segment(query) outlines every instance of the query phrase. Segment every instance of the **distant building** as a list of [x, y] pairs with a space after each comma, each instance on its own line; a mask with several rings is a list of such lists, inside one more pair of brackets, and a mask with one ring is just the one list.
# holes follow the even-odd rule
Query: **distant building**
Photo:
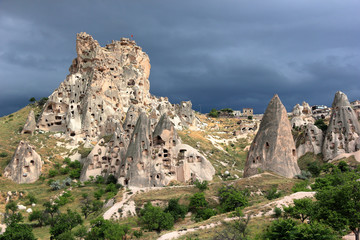
[[233, 114], [235, 117], [240, 117], [241, 115], [241, 110], [235, 110], [234, 109]]
[[360, 100], [355, 100], [357, 101], [354, 101], [350, 103], [355, 112], [358, 119], [360, 119]]
[[242, 116], [253, 116], [253, 108], [243, 108], [243, 112]]

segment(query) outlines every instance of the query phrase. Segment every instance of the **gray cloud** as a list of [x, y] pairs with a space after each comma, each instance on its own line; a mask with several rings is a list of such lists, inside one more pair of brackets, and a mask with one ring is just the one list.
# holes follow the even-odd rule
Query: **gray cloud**
[[360, 39], [360, 17], [357, 12], [360, 6], [359, 2], [355, 0], [343, 1], [311, 0], [295, 1], [278, 0], [268, 1], [238, 1], [228, 0], [219, 2], [214, 0], [178, 1], [152, 0], [126, 1], [65, 0], [61, 1], [15, 1], [5, 0], [0, 3], [0, 83], [0, 115], [8, 114], [27, 104], [28, 99], [33, 96], [38, 98], [50, 95], [68, 73], [68, 69], [75, 54], [75, 33], [83, 31], [88, 32], [103, 45], [115, 39], [134, 34], [136, 42], [150, 55], [152, 67], [150, 78], [152, 94], [169, 97], [172, 102], [191, 99], [196, 110], [208, 111], [213, 107], [219, 108], [230, 107], [236, 109], [244, 107], [254, 107], [256, 112], [263, 112], [273, 94], [278, 93], [289, 111], [296, 103], [306, 100], [311, 104], [330, 104], [336, 91], [341, 90], [348, 94], [351, 101], [360, 98], [359, 67], [360, 61], [358, 39]]

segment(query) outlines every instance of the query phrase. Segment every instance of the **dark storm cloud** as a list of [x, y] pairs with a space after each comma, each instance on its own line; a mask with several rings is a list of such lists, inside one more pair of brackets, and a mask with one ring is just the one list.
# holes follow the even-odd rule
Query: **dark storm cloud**
[[289, 111], [294, 104], [305, 100], [312, 104], [331, 104], [334, 93], [338, 90], [344, 91], [352, 101], [360, 97], [359, 70], [360, 60], [358, 39], [360, 39], [360, 17], [357, 12], [360, 6], [358, 1], [335, 1], [331, 0], [307, 1], [212, 1], [208, 0], [186, 1], [155, 0], [123, 1], [97, 1], [93, 0], [63, 1], [5, 1], [0, 1], [0, 115], [7, 114], [27, 104], [28, 99], [33, 96], [38, 98], [50, 95], [68, 73], [68, 68], [76, 55], [75, 48], [75, 34], [82, 31], [89, 32], [102, 46], [114, 39], [134, 35], [137, 42], [150, 56], [152, 66], [150, 78], [151, 92], [156, 95], [168, 96], [173, 103], [183, 100], [192, 100], [194, 108], [205, 112], [214, 107], [219, 108], [230, 107], [236, 109], [244, 107], [254, 107], [256, 112], [263, 112], [273, 94], [278, 93]]

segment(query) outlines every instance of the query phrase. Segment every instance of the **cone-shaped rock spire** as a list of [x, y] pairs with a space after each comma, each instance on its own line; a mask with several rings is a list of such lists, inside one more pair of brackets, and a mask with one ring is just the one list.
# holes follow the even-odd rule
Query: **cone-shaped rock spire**
[[347, 97], [344, 93], [338, 91], [335, 95], [334, 100], [332, 106], [332, 113], [329, 125], [326, 134], [323, 146], [323, 151], [324, 159], [327, 160], [333, 159], [333, 158], [342, 153], [348, 153], [353, 152], [359, 150], [360, 146], [356, 142], [356, 141], [360, 134], [360, 126], [354, 111], [351, 107]]
[[287, 111], [279, 99], [278, 95], [274, 95], [267, 108], [264, 115], [258, 132], [250, 148], [245, 166], [244, 177], [249, 177], [263, 171], [271, 171], [286, 177], [293, 177], [301, 172], [297, 164], [297, 158], [295, 145], [291, 131], [291, 126], [287, 115]]

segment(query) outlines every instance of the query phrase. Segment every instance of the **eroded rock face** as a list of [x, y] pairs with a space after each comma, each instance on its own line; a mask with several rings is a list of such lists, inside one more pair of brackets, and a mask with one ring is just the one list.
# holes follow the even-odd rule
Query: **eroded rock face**
[[301, 106], [298, 104], [295, 105], [292, 112], [291, 126], [294, 127], [301, 127], [310, 123], [314, 123], [314, 119], [312, 116], [312, 112], [310, 107], [309, 104], [304, 101]]
[[140, 113], [135, 126], [132, 130], [132, 119], [135, 115], [137, 111], [132, 111], [130, 115], [128, 111], [129, 120], [125, 120], [124, 128], [129, 128], [123, 132], [119, 128], [110, 142], [106, 144], [101, 140], [89, 155], [83, 168], [80, 180], [85, 181], [91, 176], [102, 175], [106, 177], [108, 174], [112, 174], [118, 178], [118, 182], [127, 186], [147, 187], [162, 186], [168, 185], [171, 181], [186, 182], [193, 179], [207, 180], [210, 181], [215, 173], [215, 170], [208, 160], [196, 150], [188, 145], [182, 144], [176, 132], [174, 125], [166, 114], [162, 115], [153, 130], [152, 129], [150, 120], [144, 112]]
[[35, 115], [33, 110], [31, 110], [28, 116], [25, 124], [22, 131], [21, 130], [21, 134], [33, 134], [34, 130], [35, 132], [36, 126]]
[[41, 158], [36, 152], [34, 148], [26, 142], [21, 141], [18, 146], [10, 163], [6, 166], [4, 176], [7, 177], [15, 182], [20, 184], [23, 183], [33, 183], [38, 179], [41, 174], [42, 163]]
[[308, 152], [311, 152], [315, 154], [318, 154], [322, 152], [323, 138], [323, 133], [321, 129], [320, 129], [316, 126], [310, 123], [305, 127], [304, 136], [301, 137], [304, 139], [299, 140], [300, 142], [299, 146], [297, 148], [297, 154], [298, 158]]
[[291, 126], [287, 116], [287, 113], [277, 94], [271, 100], [266, 110], [259, 128], [254, 140], [251, 144], [244, 170], [244, 177], [249, 177], [263, 171], [271, 171], [283, 176], [291, 178], [300, 173], [300, 170], [297, 164], [297, 157], [295, 145], [291, 131]]
[[324, 160], [329, 160], [334, 158], [338, 155], [342, 153], [350, 153], [359, 150], [360, 146], [358, 145], [356, 141], [359, 137], [360, 133], [360, 126], [354, 111], [351, 107], [347, 97], [344, 93], [338, 91], [335, 96], [332, 106], [332, 113], [331, 117], [324, 141], [323, 150]]
[[[173, 119], [182, 123], [181, 127], [194, 121], [194, 112], [191, 108], [191, 103], [181, 104], [177, 107], [169, 103], [168, 98], [157, 98], [149, 94], [149, 87], [150, 61], [148, 55], [132, 40], [124, 38], [119, 41], [115, 41], [103, 47], [89, 35], [85, 33], [77, 34], [76, 45], [77, 55], [69, 69], [70, 73], [49, 98], [37, 125], [39, 129], [47, 131], [59, 131], [66, 132], [69, 136], [81, 135], [81, 137], [97, 138], [107, 134], [113, 133], [116, 125], [122, 123], [131, 104], [142, 109], [146, 112], [164, 105], [168, 115], [173, 115]], [[179, 112], [179, 117], [175, 112]]]

